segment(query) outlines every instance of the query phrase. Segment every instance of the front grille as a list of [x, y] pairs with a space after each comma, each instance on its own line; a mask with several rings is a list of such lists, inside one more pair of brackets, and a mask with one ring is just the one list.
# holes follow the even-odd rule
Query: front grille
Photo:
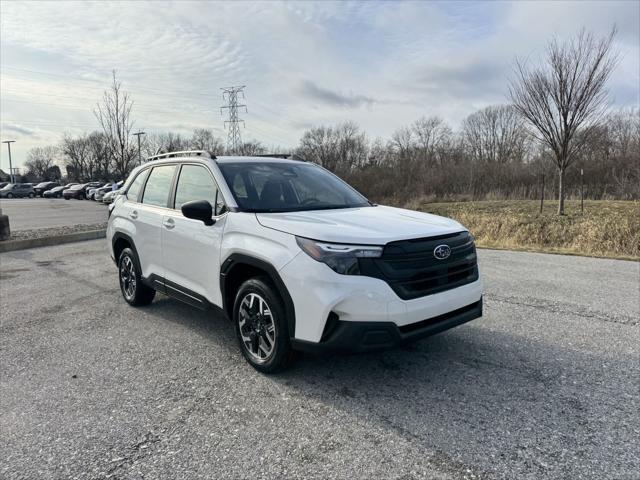
[[[478, 277], [476, 250], [471, 236], [467, 231], [454, 234], [392, 242], [386, 245], [381, 258], [360, 259], [360, 268], [361, 274], [381, 279], [387, 282], [399, 297], [405, 300], [417, 298], [455, 288], [476, 281]], [[451, 248], [451, 255], [442, 261], [434, 257], [434, 250], [437, 246], [445, 244]]]

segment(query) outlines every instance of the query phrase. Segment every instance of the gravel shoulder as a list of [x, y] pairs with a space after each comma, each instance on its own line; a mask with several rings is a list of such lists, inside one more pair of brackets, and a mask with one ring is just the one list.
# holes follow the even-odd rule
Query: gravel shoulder
[[636, 478], [640, 455], [635, 445], [640, 434], [640, 295], [640, 265], [634, 262], [484, 250], [479, 252], [486, 293], [484, 318], [407, 347], [378, 354], [326, 357], [302, 356], [292, 369], [277, 376], [261, 376], [241, 359], [230, 322], [211, 312], [201, 312], [160, 295], [149, 308], [131, 309], [120, 297], [114, 265], [107, 256], [105, 240], [0, 254], [0, 431], [0, 477], [5, 478], [326, 478], [471, 479]]
[[85, 232], [97, 230], [104, 230], [107, 226], [106, 221], [101, 223], [85, 224], [77, 224], [73, 225], [56, 227], [32, 229], [13, 231], [12, 230], [10, 240], [19, 240], [41, 238], [72, 234], [72, 233]]

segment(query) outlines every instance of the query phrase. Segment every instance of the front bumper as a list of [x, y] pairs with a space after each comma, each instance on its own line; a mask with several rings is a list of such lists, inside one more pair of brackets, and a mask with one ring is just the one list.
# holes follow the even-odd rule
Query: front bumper
[[[290, 332], [293, 341], [302, 345], [306, 342], [321, 343], [329, 337], [331, 318], [337, 318], [343, 324], [342, 329], [358, 328], [359, 323], [365, 325], [371, 323], [378, 325], [388, 324], [391, 328], [389, 335], [397, 340], [410, 339], [414, 335], [408, 335], [409, 330], [428, 319], [440, 318], [482, 301], [482, 285], [481, 278], [471, 283], [447, 290], [418, 298], [406, 300], [401, 299], [385, 281], [372, 277], [352, 275], [340, 275], [324, 264], [314, 260], [302, 251], [278, 272], [293, 301], [295, 310], [295, 332]], [[396, 333], [392, 333], [394, 328], [398, 329]]]
[[481, 317], [484, 302], [480, 300], [467, 306], [439, 316], [401, 327], [392, 322], [368, 322], [336, 321], [328, 335], [319, 342], [312, 342], [296, 339], [291, 339], [292, 347], [296, 350], [313, 353], [336, 352], [355, 352], [360, 353], [388, 349], [428, 337]]

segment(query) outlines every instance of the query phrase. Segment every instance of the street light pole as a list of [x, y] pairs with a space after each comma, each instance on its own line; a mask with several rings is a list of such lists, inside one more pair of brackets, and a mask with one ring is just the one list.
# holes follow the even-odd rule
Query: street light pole
[[141, 143], [140, 136], [146, 134], [146, 132], [139, 131], [133, 134], [133, 135], [137, 136], [138, 148], [138, 155], [140, 165], [142, 163], [141, 154]]
[[10, 144], [16, 142], [13, 140], [7, 140], [9, 141], [4, 141], [1, 143], [6, 143], [8, 147], [8, 151], [10, 168], [9, 175], [10, 173], [10, 182], [14, 184], [14, 179], [12, 165], [11, 153]]

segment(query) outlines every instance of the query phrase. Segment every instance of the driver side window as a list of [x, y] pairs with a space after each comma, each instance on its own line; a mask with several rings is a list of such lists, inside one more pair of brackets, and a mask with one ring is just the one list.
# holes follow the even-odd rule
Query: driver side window
[[197, 200], [208, 200], [214, 209], [214, 215], [220, 215], [224, 210], [224, 202], [210, 173], [205, 167], [197, 165], [183, 165], [180, 173], [176, 190], [174, 208], [179, 210], [185, 202]]

